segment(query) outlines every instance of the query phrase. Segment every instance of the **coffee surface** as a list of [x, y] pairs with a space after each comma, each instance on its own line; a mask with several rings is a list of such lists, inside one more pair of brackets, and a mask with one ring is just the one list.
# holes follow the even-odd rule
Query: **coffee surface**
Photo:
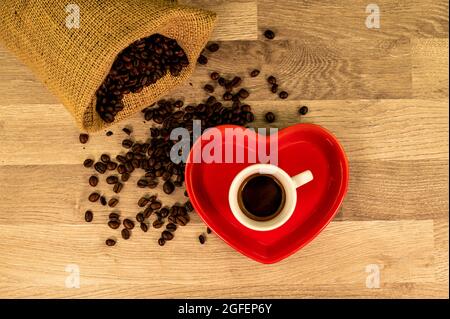
[[280, 183], [273, 176], [256, 174], [256, 175], [251, 176], [244, 182], [240, 193], [240, 197], [244, 213], [248, 213], [249, 217], [258, 220], [267, 220], [273, 218], [280, 212], [284, 205], [284, 191]]

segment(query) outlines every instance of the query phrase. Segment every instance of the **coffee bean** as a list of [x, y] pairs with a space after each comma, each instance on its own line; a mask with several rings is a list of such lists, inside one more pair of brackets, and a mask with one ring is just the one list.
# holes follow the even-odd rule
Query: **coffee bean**
[[238, 93], [238, 94], [241, 99], [245, 99], [249, 96], [249, 92], [247, 90], [243, 89], [241, 89]]
[[174, 107], [176, 108], [180, 108], [183, 107], [184, 103], [182, 100], [178, 100], [174, 103]]
[[187, 201], [184, 206], [186, 208], [187, 212], [192, 212], [194, 209], [192, 203], [189, 201]]
[[161, 235], [163, 236], [161, 236], [164, 240], [168, 241], [172, 240], [174, 237], [173, 233], [169, 231], [165, 230], [164, 230]]
[[140, 223], [140, 227], [143, 232], [147, 232], [148, 230], [148, 225], [142, 222]]
[[206, 238], [202, 233], [201, 236], [200, 234], [198, 238], [201, 245], [202, 244], [203, 246], [204, 242], [205, 244]]
[[220, 74], [217, 72], [213, 72], [210, 74], [210, 78], [215, 81], [219, 79], [220, 78]]
[[153, 202], [150, 205], [150, 207], [154, 210], [160, 209], [162, 205], [161, 202], [157, 201]]
[[148, 187], [152, 189], [157, 187], [158, 183], [159, 182], [155, 180], [151, 180], [150, 182], [149, 180]]
[[111, 161], [107, 163], [107, 169], [110, 170], [115, 170], [117, 167], [117, 163], [113, 162], [111, 162]]
[[251, 71], [250, 76], [252, 77], [256, 77], [260, 74], [260, 70], [256, 69], [255, 69]]
[[94, 164], [94, 160], [90, 159], [86, 159], [83, 163], [83, 166], [87, 168], [93, 167], [91, 166]]
[[169, 223], [166, 225], [166, 229], [171, 232], [172, 232], [176, 231], [177, 227], [177, 225], [173, 223]]
[[127, 149], [130, 149], [133, 145], [133, 141], [129, 140], [130, 139], [126, 139], [122, 141], [122, 146]]
[[123, 173], [121, 176], [121, 181], [124, 182], [128, 181], [130, 177], [130, 174], [128, 173]]
[[116, 160], [120, 163], [124, 164], [127, 160], [126, 157], [125, 157], [121, 155], [117, 155], [116, 158]]
[[165, 244], [165, 240], [162, 238], [160, 238], [158, 239], [158, 243], [160, 246], [164, 246]]
[[137, 185], [138, 187], [143, 188], [148, 187], [149, 183], [148, 181], [144, 179], [140, 179], [139, 181], [138, 179]]
[[204, 87], [204, 90], [208, 93], [213, 93], [214, 91], [214, 87], [212, 85], [208, 84], [207, 83]]
[[134, 228], [134, 222], [129, 219], [124, 219], [123, 222], [123, 224], [126, 229], [130, 229], [130, 230]]
[[105, 173], [107, 168], [105, 164], [101, 162], [98, 162], [94, 164], [94, 168], [98, 173], [103, 174]]
[[184, 226], [189, 222], [189, 217], [186, 215], [179, 215], [181, 216], [176, 216], [175, 219], [175, 223], [179, 225]]
[[95, 202], [100, 198], [100, 194], [99, 194], [95, 192], [94, 192], [90, 194], [88, 198], [89, 201], [91, 202]]
[[131, 129], [130, 129], [126, 127], [125, 126], [122, 130], [125, 134], [130, 135], [131, 135], [132, 132]]
[[206, 56], [202, 55], [200, 55], [197, 60], [198, 63], [202, 65], [206, 65], [208, 62], [208, 60]]
[[153, 119], [154, 111], [155, 110], [149, 110], [145, 112], [144, 117], [146, 121], [149, 121]]
[[278, 84], [274, 84], [270, 87], [272, 88], [270, 89], [272, 93], [275, 93], [273, 94], [277, 93], [278, 89]]
[[244, 112], [251, 112], [251, 107], [248, 105], [246, 104], [241, 106], [241, 111]]
[[151, 207], [147, 207], [144, 211], [143, 213], [145, 218], [149, 218], [153, 212], [153, 209]]
[[105, 241], [105, 242], [107, 246], [113, 246], [117, 243], [116, 242], [114, 239], [110, 239], [110, 238]]
[[145, 218], [144, 219], [144, 214], [142, 213], [138, 213], [136, 216], [136, 220], [141, 223], [143, 222]]
[[101, 161], [106, 164], [109, 162], [110, 162], [110, 156], [106, 154], [102, 154], [101, 157]]
[[189, 197], [188, 193], [185, 189], [184, 194], [184, 196], [187, 197]]
[[118, 183], [118, 177], [116, 176], [108, 176], [106, 179], [107, 184], [114, 184]]
[[126, 172], [131, 173], [134, 171], [134, 167], [131, 161], [128, 162], [124, 164], [126, 165], [123, 166], [125, 166]]
[[206, 48], [209, 50], [207, 51], [214, 52], [215, 52], [219, 50], [219, 45], [216, 43], [213, 43], [209, 44]]
[[207, 232], [207, 234], [211, 234], [212, 232], [212, 231], [208, 226], [206, 230]]
[[113, 207], [115, 207], [119, 202], [120, 201], [116, 198], [111, 198], [108, 202], [108, 206]]
[[88, 222], [92, 222], [93, 218], [93, 212], [91, 210], [87, 210], [85, 213], [85, 221]]
[[107, 131], [106, 133], [106, 137], [107, 135], [108, 137], [113, 135], [113, 132], [111, 131]]
[[286, 99], [288, 97], [288, 93], [286, 91], [282, 91], [279, 93], [279, 97], [282, 99]]
[[90, 186], [95, 187], [97, 186], [99, 180], [98, 179], [96, 176], [90, 176], [89, 181]]
[[113, 213], [110, 213], [108, 217], [110, 218], [108, 219], [117, 219], [117, 221], [120, 217], [118, 213], [117, 213], [111, 212]]
[[168, 181], [170, 179], [171, 175], [169, 172], [165, 171], [162, 175], [161, 178], [162, 176], [163, 181]]
[[233, 87], [234, 88], [239, 86], [242, 82], [242, 78], [238, 76], [236, 76], [231, 80], [230, 84], [232, 88]]
[[228, 92], [225, 92], [223, 95], [223, 100], [228, 101], [232, 100], [233, 96], [232, 93]]
[[118, 164], [117, 170], [119, 174], [123, 174], [126, 173], [127, 169], [126, 169], [124, 164], [120, 164], [119, 166]]
[[108, 221], [108, 226], [112, 229], [116, 229], [120, 227], [120, 221], [117, 219], [112, 219]]
[[122, 191], [123, 185], [123, 184], [119, 182], [115, 184], [113, 188], [113, 191], [116, 193], [120, 193], [121, 189]]
[[133, 151], [130, 151], [125, 154], [126, 162], [123, 164], [125, 164], [129, 161], [130, 161], [134, 158], [134, 154]]
[[265, 120], [269, 123], [273, 123], [275, 121], [275, 117], [274, 113], [270, 112], [269, 112], [265, 114]]
[[219, 77], [218, 82], [219, 85], [223, 87], [225, 86], [227, 81], [226, 80], [225, 78], [221, 77]]
[[302, 106], [298, 111], [299, 114], [302, 115], [306, 115], [308, 112], [308, 107], [306, 106]]
[[133, 159], [131, 162], [132, 166], [135, 168], [139, 168], [140, 166], [140, 161], [137, 159]]
[[161, 216], [161, 217], [166, 218], [169, 214], [169, 209], [165, 207], [163, 208], [161, 208], [159, 212]]
[[130, 230], [125, 228], [123, 230], [122, 228], [121, 234], [122, 238], [126, 240], [128, 240], [130, 238], [131, 234]]
[[161, 219], [156, 219], [153, 223], [153, 225], [152, 223], [153, 227], [157, 229], [162, 227], [164, 223], [165, 222]]
[[107, 201], [105, 197], [103, 195], [102, 197], [101, 195], [100, 200], [101, 205], [106, 206], [107, 205]]
[[274, 85], [272, 84], [277, 84], [277, 79], [273, 76], [272, 75], [267, 78], [268, 83]]
[[138, 206], [140, 207], [144, 207], [145, 206], [149, 203], [149, 199], [145, 197], [141, 197], [138, 202]]
[[89, 139], [89, 135], [84, 133], [83, 133], [79, 135], [79, 140], [81, 144], [85, 144], [87, 143]]
[[166, 181], [163, 185], [163, 190], [166, 194], [170, 194], [174, 191], [175, 187], [173, 183], [170, 180]]
[[266, 38], [271, 40], [275, 38], [275, 33], [271, 30], [266, 30], [264, 33], [264, 35]]

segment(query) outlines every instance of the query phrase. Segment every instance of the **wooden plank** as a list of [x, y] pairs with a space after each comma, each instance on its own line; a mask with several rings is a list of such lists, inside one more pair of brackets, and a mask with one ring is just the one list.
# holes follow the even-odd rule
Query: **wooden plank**
[[434, 250], [435, 254], [436, 272], [436, 279], [439, 284], [446, 290], [446, 298], [450, 297], [449, 296], [449, 255], [449, 220], [448, 215], [444, 216], [444, 217], [434, 220], [434, 232], [435, 246]]
[[[410, 44], [409, 40], [339, 40], [331, 42], [299, 39], [301, 40], [284, 40], [269, 42], [239, 41], [235, 42], [222, 42], [220, 50], [213, 54], [207, 54], [209, 61], [207, 66], [198, 66], [194, 77], [189, 81], [201, 87], [207, 82], [209, 72], [214, 70], [227, 75], [238, 74], [246, 78], [244, 85], [250, 88], [254, 94], [250, 99], [261, 100], [274, 100], [278, 97], [270, 92], [266, 79], [270, 74], [277, 77], [280, 88], [289, 92], [291, 99], [350, 99], [361, 98], [370, 99], [411, 98], [411, 77]], [[249, 72], [256, 67], [262, 71], [261, 75], [255, 79], [248, 79]], [[182, 91], [189, 92], [186, 88]]]
[[[412, 97], [410, 44], [409, 40], [369, 40], [347, 40], [328, 42], [297, 40], [299, 41], [277, 41], [268, 43], [255, 41], [232, 41], [220, 42], [221, 48], [217, 53], [206, 53], [209, 59], [207, 67], [198, 65], [195, 73], [186, 85], [180, 87], [174, 92], [182, 92], [184, 97], [191, 99], [196, 98], [209, 78], [209, 73], [214, 70], [228, 76], [237, 74], [244, 77], [244, 85], [252, 91], [251, 100], [276, 100], [278, 96], [271, 93], [265, 78], [269, 75], [276, 75], [281, 88], [290, 93], [290, 99], [354, 99], [358, 98], [371, 99], [387, 99], [408, 98]], [[44, 103], [53, 104], [56, 100], [48, 94], [23, 66], [8, 53], [0, 50], [0, 63], [8, 66], [0, 71], [0, 89], [6, 91], [0, 104], [33, 104]], [[248, 73], [255, 68], [261, 69], [262, 73], [258, 78], [250, 79]]]
[[[36, 294], [41, 298], [93, 298], [97, 299], [110, 298], [131, 298], [135, 299], [152, 298], [160, 299], [175, 298], [243, 298], [243, 296], [250, 298], [348, 298], [354, 299], [365, 298], [395, 298], [399, 299], [414, 298], [447, 298], [449, 289], [432, 283], [413, 283], [387, 284], [381, 289], [366, 289], [362, 290], [360, 284], [352, 285], [294, 285], [290, 284], [289, 291], [283, 287], [262, 285], [232, 285], [228, 286], [204, 285], [200, 288], [185, 284], [175, 284], [168, 282], [153, 285], [153, 289], [149, 290], [148, 286], [140, 284], [140, 279], [135, 282], [120, 286], [116, 284], [106, 284], [99, 286], [90, 286], [79, 289], [68, 289], [60, 286], [49, 289], [44, 289], [40, 286], [30, 286], [25, 283], [18, 283], [13, 286], [0, 286], [0, 294], [6, 298], [36, 298]], [[158, 291], [157, 295], [154, 290]]]
[[[259, 101], [249, 102], [254, 109], [257, 119], [254, 127], [264, 127], [268, 125], [262, 120], [266, 112], [273, 111], [279, 118], [271, 127], [283, 127], [302, 122], [314, 123], [322, 125], [336, 135], [342, 143], [350, 160], [355, 161], [380, 159], [387, 160], [411, 160], [448, 159], [448, 102], [417, 100], [345, 101], [304, 101]], [[113, 127], [114, 135], [110, 137], [104, 136], [104, 132], [92, 135], [88, 144], [82, 145], [78, 142], [78, 132], [69, 113], [65, 111], [61, 105], [4, 105], [0, 103], [0, 154], [0, 165], [69, 164], [79, 164], [88, 156], [99, 156], [103, 152], [116, 154], [122, 150], [120, 144], [125, 135], [120, 129], [127, 123], [135, 129], [135, 139], [144, 140], [151, 124], [142, 125], [142, 114], [137, 114], [128, 120]], [[298, 107], [303, 104], [309, 105], [311, 113], [301, 118], [297, 113]]]
[[[121, 201], [114, 210], [133, 218], [141, 209], [136, 205], [139, 198], [145, 194], [159, 193], [159, 197], [164, 204], [171, 205], [176, 202], [185, 202], [184, 189], [178, 189], [170, 196], [164, 194], [160, 186], [154, 190], [143, 190], [134, 186], [142, 173], [133, 174], [132, 178], [125, 186], [119, 196], [112, 192], [112, 187], [105, 182], [106, 176], [100, 176], [100, 184], [95, 188], [90, 187], [87, 182], [89, 177], [95, 171], [86, 169], [80, 165], [0, 166], [0, 213], [0, 224], [57, 224], [62, 221], [74, 225], [82, 224], [85, 210], [92, 209], [98, 217], [94, 222], [102, 225], [106, 223], [108, 214], [112, 209], [88, 202], [87, 197], [94, 190], [101, 191], [107, 198], [118, 197]], [[448, 161], [377, 161], [375, 162], [350, 162], [351, 172], [349, 190], [337, 220], [396, 220], [441, 218], [448, 214]], [[10, 219], [20, 211], [21, 218]], [[197, 217], [192, 220], [197, 224], [203, 224]]]
[[268, 28], [273, 29], [277, 35], [276, 39], [303, 39], [333, 41], [337, 39], [378, 39], [423, 38], [448, 38], [448, 2], [444, 0], [409, 1], [405, 0], [397, 1], [382, 0], [376, 2], [380, 11], [380, 29], [367, 29], [365, 22], [369, 14], [366, 11], [366, 7], [373, 2], [359, 0], [347, 2], [333, 1], [306, 1], [288, 0], [284, 1], [270, 0], [258, 1], [258, 26], [261, 31], [260, 38], [262, 38], [262, 31]]
[[44, 103], [58, 103], [58, 99], [47, 90], [40, 81], [37, 80], [29, 68], [24, 65], [0, 44], [0, 90], [3, 102], [14, 104], [31, 103], [29, 104]]
[[448, 38], [446, 39], [415, 39], [412, 43], [412, 74], [413, 96], [417, 98], [421, 98], [425, 97], [437, 99], [444, 99], [450, 95], [448, 90], [449, 84], [448, 74], [449, 66], [449, 54], [448, 50], [449, 46]]
[[[235, 252], [214, 235], [209, 236], [207, 244], [202, 246], [196, 240], [199, 229], [187, 226], [176, 233], [177, 239], [161, 248], [152, 240], [156, 233], [133, 232], [133, 239], [128, 242], [121, 241], [113, 248], [104, 246], [103, 239], [111, 232], [93, 225], [72, 226], [62, 223], [43, 227], [29, 224], [21, 225], [3, 225], [2, 230], [2, 262], [0, 272], [3, 293], [25, 296], [87, 296], [98, 295], [110, 297], [133, 297], [138, 295], [130, 289], [136, 282], [141, 297], [193, 297], [222, 297], [230, 295], [235, 297], [266, 296], [283, 296], [300, 297], [322, 292], [321, 287], [327, 287], [324, 295], [343, 297], [340, 287], [353, 287], [347, 293], [351, 295], [398, 295], [402, 289], [414, 294], [414, 285], [430, 284], [435, 281], [433, 254], [433, 222], [425, 221], [400, 221], [346, 222], [332, 223], [317, 239], [302, 250], [284, 261], [273, 265], [258, 264]], [[63, 289], [68, 274], [64, 269], [69, 263], [79, 265], [81, 278], [80, 289]], [[382, 292], [366, 287], [366, 267], [369, 263], [379, 266]], [[15, 288], [25, 286], [29, 288], [21, 292]]]
[[448, 161], [378, 161], [374, 162], [364, 161], [360, 162], [350, 161], [350, 178], [348, 194], [341, 208], [340, 220], [388, 220], [441, 218], [448, 215]]

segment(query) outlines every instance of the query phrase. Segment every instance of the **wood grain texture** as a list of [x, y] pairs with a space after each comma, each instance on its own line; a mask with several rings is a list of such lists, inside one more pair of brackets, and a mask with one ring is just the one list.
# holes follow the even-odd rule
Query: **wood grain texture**
[[[86, 198], [93, 189], [86, 184], [91, 172], [80, 165], [86, 157], [98, 158], [102, 152], [118, 154], [124, 134], [121, 130], [124, 125], [131, 126], [137, 139], [143, 138], [151, 123], [143, 124], [141, 113], [111, 128], [115, 135], [107, 138], [103, 131], [92, 135], [88, 145], [78, 144], [78, 131], [69, 113], [15, 57], [0, 46], [0, 243], [0, 297], [127, 298], [221, 297], [282, 298], [448, 298], [448, 162], [449, 132], [448, 101], [448, 2], [441, 0], [377, 2], [381, 12], [381, 30], [366, 29], [366, 2], [270, 0], [183, 0], [179, 2], [217, 11], [219, 19], [212, 38], [222, 47], [216, 54], [206, 53], [209, 59], [208, 66], [198, 66], [192, 78], [168, 97], [182, 97], [186, 103], [197, 102], [206, 96], [202, 89], [210, 72], [216, 70], [227, 76], [238, 74], [244, 77], [244, 85], [251, 93], [248, 101], [257, 116], [255, 127], [268, 126], [263, 120], [265, 112], [274, 111], [278, 120], [271, 126], [283, 128], [300, 122], [323, 125], [340, 139], [349, 158], [351, 175], [348, 194], [336, 218], [313, 242], [287, 259], [274, 265], [261, 265], [239, 254], [213, 234], [208, 236], [206, 245], [199, 245], [197, 238], [206, 227], [195, 213], [189, 225], [177, 231], [175, 240], [163, 247], [157, 246], [158, 230], [152, 229], [147, 233], [135, 230], [130, 241], [120, 240], [115, 248], [106, 247], [104, 241], [108, 236], [121, 237], [105, 225], [109, 209], [88, 202]], [[116, 209], [124, 217], [134, 217], [139, 210], [136, 203], [144, 191], [126, 183]], [[284, 102], [269, 92], [265, 78], [272, 74], [277, 76], [281, 87], [290, 93]], [[67, 265], [76, 264], [80, 270], [80, 288], [66, 288]], [[366, 287], [367, 266], [380, 269], [380, 288]], [[169, 197], [158, 188], [159, 197], [166, 204], [186, 201], [182, 189]], [[109, 198], [115, 195], [102, 178], [97, 188]], [[274, 29], [277, 35], [274, 41], [263, 39], [262, 32], [267, 28]], [[83, 214], [88, 207], [94, 211], [94, 222], [84, 223]], [[310, 107], [308, 115], [300, 117], [296, 111], [302, 104]], [[261, 76], [251, 79], [247, 74], [254, 68], [262, 69]], [[135, 183], [137, 174], [129, 183]]]
[[448, 95], [449, 82], [448, 79], [448, 68], [449, 58], [448, 51], [449, 43], [448, 39], [415, 39], [412, 43], [412, 62], [413, 66], [412, 70], [413, 78], [413, 95], [415, 98], [428, 97], [426, 98], [445, 99]]
[[368, 4], [375, 3], [360, 0], [345, 2], [331, 0], [323, 1], [292, 0], [280, 1], [258, 1], [258, 26], [260, 30], [270, 28], [276, 31], [279, 38], [288, 39], [320, 39], [332, 42], [337, 39], [388, 39], [411, 38], [448, 38], [448, 2], [444, 0], [427, 0], [423, 1], [417, 0], [410, 1], [406, 0], [397, 1], [383, 0], [375, 2], [380, 11], [380, 29], [368, 29], [365, 24], [367, 15], [366, 10]]

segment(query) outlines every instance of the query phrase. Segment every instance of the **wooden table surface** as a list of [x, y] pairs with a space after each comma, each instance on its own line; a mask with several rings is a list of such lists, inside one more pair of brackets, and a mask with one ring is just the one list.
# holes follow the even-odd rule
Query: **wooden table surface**
[[[263, 77], [243, 83], [252, 93], [250, 99], [260, 125], [263, 112], [274, 109], [279, 119], [276, 126], [285, 127], [299, 122], [295, 112], [300, 105], [308, 105], [311, 111], [301, 121], [322, 125], [334, 133], [341, 141], [348, 155], [351, 172], [349, 191], [338, 215], [316, 239], [300, 251], [279, 263], [271, 265], [258, 264], [236, 252], [214, 235], [209, 236], [205, 245], [198, 244], [197, 237], [206, 228], [196, 214], [190, 224], [176, 232], [176, 239], [162, 248], [157, 245], [158, 231], [134, 232], [132, 240], [119, 242], [115, 248], [105, 247], [104, 239], [117, 234], [105, 225], [108, 210], [95, 207], [95, 218], [92, 224], [84, 223], [83, 214], [89, 206], [86, 197], [90, 190], [87, 186], [88, 171], [80, 165], [87, 156], [98, 156], [103, 151], [117, 154], [122, 136], [121, 129], [125, 123], [133, 126], [137, 136], [142, 136], [145, 129], [140, 113], [114, 127], [113, 137], [106, 137], [104, 132], [94, 135], [85, 147], [78, 143], [78, 131], [69, 113], [35, 78], [29, 70], [4, 49], [0, 51], [0, 297], [129, 297], [133, 298], [212, 297], [358, 297], [371, 298], [448, 297], [448, 99], [448, 4], [446, 0], [379, 1], [381, 29], [368, 29], [365, 25], [367, 1], [236, 0], [232, 1], [193, 0], [182, 2], [215, 10], [220, 18], [212, 38], [220, 43], [221, 49], [211, 57], [207, 67], [198, 67], [191, 81], [171, 94], [192, 102], [198, 101], [209, 70], [246, 75], [254, 67], [261, 68]], [[118, 208], [123, 216], [134, 216], [140, 192], [126, 184]], [[276, 99], [267, 89], [263, 75], [276, 74], [290, 95], [287, 101]], [[265, 41], [260, 33], [269, 26], [278, 34], [274, 41]], [[181, 189], [170, 201], [183, 198]]]

